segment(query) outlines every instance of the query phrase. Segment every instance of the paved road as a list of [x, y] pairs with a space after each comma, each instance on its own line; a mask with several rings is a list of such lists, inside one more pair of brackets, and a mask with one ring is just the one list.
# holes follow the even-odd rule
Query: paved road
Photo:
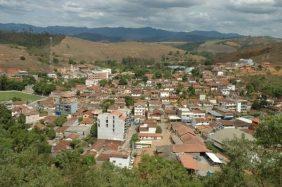
[[137, 126], [133, 125], [131, 126], [130, 126], [127, 130], [125, 138], [126, 139], [124, 144], [122, 145], [122, 149], [126, 150], [130, 150], [130, 142], [132, 135], [136, 133], [136, 127]]

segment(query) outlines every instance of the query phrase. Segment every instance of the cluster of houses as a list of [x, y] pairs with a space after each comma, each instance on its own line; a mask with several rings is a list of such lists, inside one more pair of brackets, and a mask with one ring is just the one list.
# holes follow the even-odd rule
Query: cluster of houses
[[[187, 170], [204, 176], [214, 172], [219, 169], [219, 165], [228, 162], [224, 155], [213, 151], [207, 145], [211, 146], [219, 151], [223, 150], [225, 141], [244, 136], [250, 140], [254, 139], [252, 135], [259, 122], [257, 118], [248, 114], [251, 109], [252, 102], [243, 97], [238, 93], [245, 88], [239, 88], [230, 80], [241, 81], [233, 72], [244, 67], [253, 68], [254, 64], [251, 60], [240, 60], [239, 65], [230, 63], [214, 65], [211, 70], [203, 70], [201, 78], [196, 78], [191, 75], [191, 70], [183, 69], [177, 70], [171, 79], [153, 79], [151, 74], [146, 74], [148, 82], [141, 82], [136, 86], [129, 80], [127, 85], [119, 85], [118, 80], [113, 78], [119, 75], [118, 73], [113, 74], [111, 69], [96, 68], [92, 69], [84, 65], [79, 65], [58, 69], [63, 79], [78, 78], [86, 78], [85, 84], [76, 85], [71, 91], [54, 91], [47, 97], [42, 99], [32, 106], [21, 102], [14, 102], [10, 106], [13, 116], [25, 115], [26, 123], [31, 124], [31, 128], [52, 128], [55, 132], [55, 138], [48, 141], [52, 148], [52, 154], [56, 155], [65, 150], [72, 149], [71, 144], [73, 140], [84, 140], [93, 135], [92, 131], [96, 128], [97, 134], [95, 141], [84, 147], [82, 155], [89, 155], [95, 157], [97, 163], [108, 161], [119, 167], [131, 168], [136, 161], [134, 158], [138, 150], [150, 150], [153, 154], [180, 162]], [[185, 89], [192, 88], [196, 93], [184, 99], [177, 90], [180, 84]], [[115, 101], [106, 110], [101, 106], [102, 102], [109, 99]], [[124, 97], [131, 97], [134, 101], [134, 105], [128, 107]], [[99, 81], [111, 79], [111, 85], [100, 86]], [[66, 116], [64, 122], [58, 126], [58, 117]], [[48, 77], [57, 79], [57, 73], [49, 73]], [[137, 136], [137, 140], [132, 141], [132, 136]], [[157, 84], [161, 84], [161, 88], [156, 88]], [[183, 76], [187, 76], [187, 80], [183, 80]]]

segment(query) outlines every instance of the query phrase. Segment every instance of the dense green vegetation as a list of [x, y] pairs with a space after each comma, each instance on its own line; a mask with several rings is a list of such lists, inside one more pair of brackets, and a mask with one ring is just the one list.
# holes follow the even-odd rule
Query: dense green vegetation
[[0, 31], [0, 43], [8, 44], [12, 44], [17, 45], [24, 46], [29, 48], [34, 47], [41, 47], [49, 45], [50, 41], [50, 37], [54, 38], [53, 39], [53, 43], [54, 45], [60, 43], [64, 36], [60, 35], [51, 35], [47, 33], [37, 34], [29, 32], [14, 32]]
[[33, 87], [34, 92], [41, 95], [48, 95], [57, 88], [56, 87], [53, 83], [48, 82], [44, 80], [43, 81], [37, 82]]
[[101, 105], [100, 105], [103, 111], [103, 112], [107, 112], [108, 108], [114, 104], [115, 102], [115, 100], [111, 99], [106, 99], [102, 101]]
[[189, 42], [191, 43], [187, 43], [175, 46], [177, 47], [184, 50], [189, 52], [196, 51], [198, 48], [202, 43], [200, 42]]
[[[167, 63], [161, 62], [156, 62], [152, 59], [150, 60], [134, 58], [128, 57], [129, 58], [124, 58], [121, 63], [112, 60], [104, 61], [99, 61], [95, 62], [95, 65], [105, 68], [111, 68], [113, 73], [118, 72], [127, 72], [129, 71], [134, 73], [136, 78], [144, 82], [145, 82], [149, 79], [144, 74], [148, 73], [152, 74], [154, 79], [163, 78], [171, 78], [172, 74], [172, 70], [167, 67], [167, 66], [171, 64]], [[122, 76], [121, 75], [119, 84], [124, 85], [126, 85], [128, 81], [127, 77]]]
[[282, 157], [280, 149], [281, 149], [282, 123], [282, 113], [274, 116], [270, 116], [264, 119], [257, 129], [255, 135], [256, 140], [251, 142], [243, 138], [228, 142], [227, 146], [225, 148], [225, 152], [231, 161], [226, 165], [222, 165], [222, 169], [220, 172], [216, 173], [206, 181], [206, 186], [281, 186], [281, 177]]
[[21, 80], [13, 79], [9, 79], [8, 77], [4, 75], [5, 76], [0, 76], [0, 90], [4, 91], [7, 90], [17, 90], [21, 91], [26, 87], [24, 86], [30, 85], [35, 83], [37, 81], [31, 76], [22, 77], [24, 78]]
[[125, 96], [124, 100], [125, 98], [125, 102], [127, 107], [132, 106], [134, 105], [134, 101], [133, 97], [129, 96]]
[[63, 115], [60, 116], [59, 116], [55, 119], [54, 124], [55, 122], [55, 125], [60, 127], [67, 121], [67, 117]]
[[245, 78], [247, 82], [246, 89], [249, 96], [255, 92], [260, 92], [265, 95], [273, 97], [282, 97], [282, 81], [281, 77], [277, 76], [269, 76], [271, 75], [265, 76], [260, 75], [257, 75], [253, 76], [249, 76], [245, 77]]

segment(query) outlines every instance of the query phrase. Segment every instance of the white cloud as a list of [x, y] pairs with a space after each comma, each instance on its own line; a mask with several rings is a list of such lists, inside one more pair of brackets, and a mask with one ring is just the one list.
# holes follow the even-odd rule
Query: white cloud
[[238, 32], [244, 34], [282, 36], [281, 30], [282, 26], [282, 0], [78, 0], [0, 0], [0, 22], [9, 22], [35, 24], [41, 26], [54, 25], [77, 26], [99, 27], [108, 26], [141, 27], [148, 26], [172, 30], [184, 31], [199, 30], [218, 30], [222, 32]]

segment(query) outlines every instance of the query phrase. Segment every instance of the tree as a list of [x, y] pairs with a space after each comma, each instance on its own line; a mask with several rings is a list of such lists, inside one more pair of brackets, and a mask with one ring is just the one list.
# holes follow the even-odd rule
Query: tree
[[80, 147], [80, 145], [81, 141], [79, 139], [75, 139], [71, 141], [70, 146], [73, 148], [71, 149], [76, 149]]
[[85, 156], [82, 161], [82, 164], [89, 166], [91, 166], [95, 164], [96, 164], [96, 160], [95, 160], [94, 156]]
[[[188, 186], [193, 184], [193, 179], [188, 177], [187, 172], [184, 168], [179, 162], [166, 160], [163, 158], [155, 156], [144, 155], [141, 159], [141, 163], [138, 166], [137, 174], [141, 179], [143, 181], [149, 186], [171, 186], [169, 185], [178, 186]], [[158, 172], [154, 171], [157, 167]]]
[[35, 93], [44, 95], [48, 95], [53, 91], [54, 91], [56, 87], [55, 86], [54, 84], [46, 82], [47, 81], [41, 81], [37, 83], [33, 86], [33, 91], [34, 89]]
[[54, 129], [52, 128], [47, 128], [45, 131], [47, 137], [51, 140], [52, 140], [56, 137], [56, 133]]
[[148, 77], [147, 76], [143, 76], [142, 79], [142, 80], [145, 84], [148, 80]]
[[91, 127], [90, 132], [91, 136], [97, 138], [97, 132], [98, 134], [97, 127], [97, 123], [94, 123]]
[[120, 77], [119, 81], [119, 85], [127, 85], [128, 83], [127, 79], [123, 76], [121, 77]]
[[154, 72], [153, 77], [155, 79], [160, 79], [162, 76], [161, 72], [158, 70]]
[[253, 85], [254, 84], [248, 84], [246, 87], [247, 93], [249, 96], [255, 91], [255, 89]]
[[277, 186], [281, 186], [281, 169], [282, 157], [280, 149], [281, 143], [281, 124], [282, 114], [275, 116], [271, 116], [264, 119], [257, 129], [255, 133], [256, 140], [252, 141], [249, 141], [243, 138], [241, 139], [236, 139], [232, 141], [226, 142], [225, 151], [230, 161], [227, 165], [222, 165], [221, 171], [216, 173], [206, 181], [206, 186]]
[[194, 68], [191, 72], [193, 76], [193, 77], [200, 78], [202, 76], [199, 69], [198, 68]]
[[133, 97], [129, 96], [125, 96], [125, 102], [127, 107], [132, 106], [134, 105], [134, 101]]
[[54, 124], [55, 122], [55, 125], [60, 127], [67, 121], [67, 117], [64, 115], [62, 115], [56, 118]]
[[107, 100], [103, 100], [101, 104], [102, 105], [100, 105], [103, 110], [103, 112], [107, 112], [108, 108], [112, 105], [113, 105], [115, 101], [112, 99], [105, 99]]
[[132, 135], [130, 142], [130, 146], [132, 147], [136, 141], [137, 143], [138, 139], [139, 141], [138, 134], [136, 133]]
[[4, 105], [0, 104], [0, 125], [4, 127], [5, 129], [9, 128], [11, 123], [13, 123], [13, 121], [11, 111], [8, 110]]
[[80, 161], [80, 155], [78, 151], [74, 150], [67, 150], [69, 151], [64, 151], [60, 153], [55, 157], [54, 162], [55, 166], [62, 169], [66, 169], [72, 167], [74, 165], [78, 164]]
[[26, 123], [26, 116], [24, 114], [20, 114], [20, 115], [17, 120], [19, 122], [17, 123], [24, 124]]
[[108, 81], [104, 79], [99, 81], [99, 85], [102, 87], [105, 87], [107, 85]]
[[214, 174], [212, 177], [208, 178], [206, 187], [207, 186], [247, 186], [245, 178], [245, 171], [247, 168], [247, 164], [249, 157], [246, 156], [247, 147], [242, 145], [246, 145], [249, 141], [244, 139], [240, 140], [239, 139], [237, 140], [231, 141], [227, 143], [226, 142], [225, 150], [230, 159], [230, 162], [226, 165], [222, 166], [221, 171]]
[[74, 60], [70, 58], [69, 60], [69, 64], [74, 65], [78, 63]]
[[190, 97], [191, 96], [195, 96], [196, 94], [196, 93], [195, 89], [191, 86], [190, 86], [187, 91]]
[[188, 78], [186, 74], [184, 76], [183, 74], [182, 81], [185, 82], [189, 79]]
[[156, 133], [162, 133], [162, 128], [158, 125], [156, 128]]
[[7, 76], [3, 75], [5, 76], [0, 76], [0, 90], [6, 90], [8, 86], [8, 80]]
[[157, 89], [161, 89], [163, 87], [161, 83], [157, 83], [156, 85]]
[[255, 100], [252, 105], [251, 108], [255, 110], [261, 110], [259, 109], [266, 108], [268, 104], [268, 103], [266, 99], [267, 98], [263, 98], [263, 97], [259, 99], [257, 99]]
[[282, 114], [279, 115], [271, 116], [266, 117], [259, 125], [255, 132], [255, 136], [257, 139], [258, 143], [263, 145], [266, 147], [274, 147], [276, 148], [282, 145], [282, 138], [281, 140], [282, 134]]

